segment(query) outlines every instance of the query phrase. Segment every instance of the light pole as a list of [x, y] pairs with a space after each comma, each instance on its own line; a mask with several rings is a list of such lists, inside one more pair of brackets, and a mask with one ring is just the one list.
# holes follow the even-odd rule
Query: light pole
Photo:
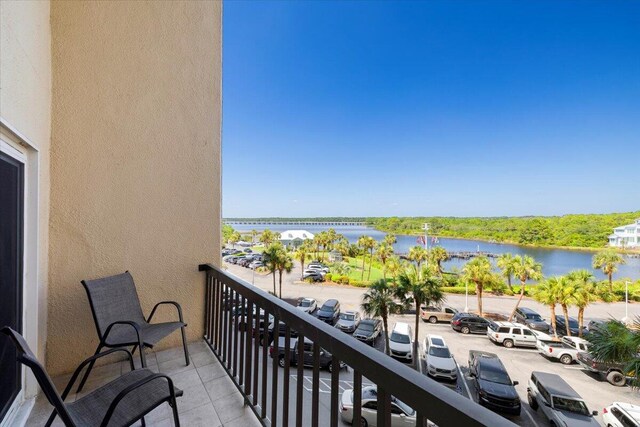
[[626, 324], [629, 320], [628, 313], [628, 285], [632, 282], [626, 281], [625, 282], [625, 316], [622, 320], [622, 322]]
[[429, 251], [428, 250], [428, 233], [429, 225], [428, 223], [424, 223], [423, 229], [425, 230], [425, 250]]

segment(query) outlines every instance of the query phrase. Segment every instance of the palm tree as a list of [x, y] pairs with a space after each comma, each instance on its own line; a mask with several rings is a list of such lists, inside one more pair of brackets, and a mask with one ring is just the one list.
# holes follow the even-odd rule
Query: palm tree
[[311, 246], [310, 248], [309, 240], [305, 240], [297, 249], [294, 254], [295, 258], [301, 263], [301, 279], [304, 274], [305, 261], [306, 259], [309, 255], [311, 251]]
[[388, 234], [386, 234], [383, 240], [384, 243], [390, 246], [393, 246], [397, 241], [397, 239], [395, 235], [390, 233]]
[[623, 257], [612, 249], [608, 249], [603, 251], [599, 252], [593, 256], [593, 268], [602, 270], [603, 273], [608, 276], [609, 286], [610, 293], [613, 291], [612, 286], [612, 279], [613, 273], [617, 272], [618, 265], [625, 264], [625, 261]]
[[274, 242], [280, 237], [279, 233], [275, 233], [268, 229], [264, 229], [262, 233], [259, 238], [259, 241], [264, 244], [265, 248], [266, 247], [270, 245]]
[[230, 236], [229, 240], [229, 244], [230, 242], [234, 248], [236, 244], [236, 243], [241, 240], [241, 235], [238, 231], [234, 231]]
[[281, 243], [279, 242], [270, 244], [263, 252], [265, 266], [273, 276], [273, 295], [277, 296], [276, 289], [276, 271], [278, 271], [280, 265], [281, 259], [286, 253]]
[[372, 268], [373, 260], [373, 253], [377, 243], [372, 237], [368, 236], [367, 239], [366, 244], [366, 248], [368, 248], [370, 255], [369, 263], [368, 276], [367, 280], [370, 280], [371, 268]]
[[398, 313], [403, 306], [396, 301], [395, 291], [384, 279], [379, 279], [371, 284], [368, 291], [363, 295], [361, 307], [363, 311], [367, 316], [374, 317], [380, 317], [383, 323], [383, 327], [385, 334], [385, 352], [390, 356], [388, 318], [389, 314]]
[[449, 259], [449, 255], [445, 249], [439, 246], [434, 246], [430, 251], [428, 256], [430, 260], [436, 269], [440, 277], [442, 277], [443, 270], [441, 264]]
[[516, 311], [523, 298], [525, 289], [525, 285], [528, 280], [540, 280], [542, 277], [542, 264], [536, 262], [534, 258], [528, 255], [520, 256], [519, 255], [514, 257], [513, 261], [514, 267], [514, 275], [520, 280], [521, 284], [520, 295], [514, 308], [509, 318], [510, 322], [513, 318]]
[[481, 256], [473, 259], [466, 264], [463, 269], [463, 280], [475, 284], [479, 315], [483, 317], [482, 300], [482, 294], [484, 287], [490, 285], [496, 281], [496, 277], [492, 270], [491, 264], [485, 256]]
[[441, 287], [440, 279], [431, 275], [429, 268], [423, 267], [419, 270], [416, 265], [412, 265], [400, 274], [396, 291], [396, 294], [400, 300], [406, 303], [414, 302], [415, 311], [414, 342], [414, 351], [416, 367], [418, 362], [418, 334], [420, 315], [420, 309], [422, 305], [437, 304], [441, 303], [445, 299]]
[[402, 272], [403, 266], [400, 258], [394, 255], [389, 258], [386, 263], [385, 268], [390, 275], [392, 279], [393, 284], [396, 285], [396, 280], [397, 276]]
[[559, 291], [558, 293], [559, 286], [558, 281], [559, 281], [558, 277], [552, 277], [538, 284], [534, 289], [533, 296], [535, 300], [549, 307], [550, 311], [551, 326], [555, 337], [557, 338], [557, 333], [555, 307], [558, 303], [559, 299]]
[[377, 245], [376, 254], [382, 265], [383, 273], [383, 277], [386, 281], [386, 263], [389, 258], [393, 255], [393, 247], [384, 242], [381, 243]]
[[278, 261], [277, 269], [279, 273], [279, 297], [282, 298], [282, 276], [284, 272], [291, 273], [293, 266], [293, 260], [289, 254], [283, 251]]
[[620, 363], [624, 364], [623, 372], [632, 374], [631, 385], [637, 389], [640, 387], [640, 357], [638, 351], [640, 347], [640, 315], [635, 320], [633, 326], [629, 328], [622, 322], [615, 320], [610, 320], [600, 327], [589, 333], [585, 338], [590, 342], [589, 351], [595, 359], [607, 363]]
[[590, 271], [586, 270], [578, 270], [571, 272], [567, 275], [568, 279], [574, 283], [575, 289], [574, 299], [578, 310], [579, 333], [579, 337], [583, 337], [584, 315], [585, 308], [597, 299], [598, 292], [594, 277]]
[[363, 280], [364, 276], [365, 267], [366, 251], [366, 247], [365, 249], [368, 240], [368, 236], [364, 235], [363, 235], [358, 238], [357, 244], [360, 249], [361, 249], [363, 258], [362, 260], [362, 264], [361, 281]]
[[498, 257], [497, 261], [497, 265], [500, 269], [503, 276], [507, 279], [508, 285], [509, 290], [513, 291], [512, 284], [512, 277], [515, 273], [515, 269], [514, 256], [510, 253], [504, 253]]
[[412, 261], [416, 262], [419, 269], [423, 261], [427, 261], [428, 257], [428, 252], [421, 246], [414, 246], [409, 249], [409, 252], [407, 258]]
[[558, 287], [558, 304], [561, 306], [565, 320], [566, 330], [568, 336], [571, 336], [571, 331], [569, 325], [569, 319], [568, 308], [570, 305], [574, 305], [576, 301], [575, 296], [576, 288], [573, 282], [569, 280], [568, 276], [563, 276], [558, 279], [557, 285]]
[[258, 231], [254, 229], [253, 228], [250, 232], [250, 234], [252, 238], [252, 244], [256, 245], [255, 244], [257, 235], [258, 235]]
[[370, 260], [368, 276], [368, 281], [370, 277], [371, 266], [373, 259], [373, 251], [376, 245], [376, 241], [370, 236], [362, 235], [358, 240], [358, 244], [363, 250], [363, 261], [361, 279], [362, 281], [364, 277], [366, 254], [368, 250], [370, 253]]

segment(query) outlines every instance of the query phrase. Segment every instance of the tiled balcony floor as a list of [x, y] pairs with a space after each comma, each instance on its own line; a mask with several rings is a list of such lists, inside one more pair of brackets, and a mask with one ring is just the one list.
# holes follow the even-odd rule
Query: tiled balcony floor
[[[218, 361], [203, 341], [189, 344], [190, 355], [192, 363], [185, 367], [182, 346], [157, 352], [147, 350], [146, 356], [148, 368], [156, 372], [168, 374], [173, 380], [175, 385], [184, 391], [184, 395], [177, 399], [181, 426], [205, 426], [210, 427], [227, 426], [261, 426], [251, 410], [243, 405], [242, 397]], [[78, 396], [78, 398], [130, 370], [129, 361], [112, 363], [94, 368], [83, 390]], [[164, 403], [145, 417], [147, 426], [169, 427], [173, 425], [172, 411], [168, 404]], [[26, 426], [44, 426], [52, 409], [44, 396], [39, 395]], [[61, 393], [70, 378], [70, 374], [54, 378], [54, 382]], [[74, 401], [77, 396], [73, 393], [65, 401]], [[63, 426], [61, 420], [57, 417], [54, 426]], [[138, 368], [140, 363], [139, 357], [133, 356]]]

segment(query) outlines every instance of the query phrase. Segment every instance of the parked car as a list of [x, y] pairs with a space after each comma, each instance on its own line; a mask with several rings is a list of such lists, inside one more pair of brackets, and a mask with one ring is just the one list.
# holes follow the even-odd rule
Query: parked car
[[624, 386], [626, 383], [626, 376], [624, 372], [624, 364], [615, 362], [605, 362], [596, 360], [589, 352], [579, 352], [577, 356], [577, 361], [582, 367], [584, 369], [597, 374], [605, 378], [611, 384], [615, 386]]
[[236, 264], [241, 266], [243, 267], [247, 267], [253, 262], [253, 258], [251, 257], [244, 257], [236, 262]]
[[390, 335], [389, 339], [390, 353], [392, 357], [408, 362], [413, 361], [413, 337], [412, 330], [409, 324], [401, 322], [397, 322], [394, 326]]
[[604, 408], [602, 418], [606, 427], [640, 427], [640, 406], [628, 403], [618, 402], [614, 402], [609, 406]]
[[323, 276], [326, 274], [323, 270], [315, 269], [310, 269], [308, 268], [303, 271], [303, 276], [309, 274], [318, 274]]
[[360, 321], [360, 322], [353, 334], [353, 337], [370, 345], [374, 345], [377, 338], [381, 332], [381, 321], [378, 319], [372, 319], [368, 318]]
[[444, 340], [441, 336], [431, 334], [426, 336], [424, 343], [424, 357], [428, 376], [437, 379], [443, 379], [453, 381], [457, 381], [457, 365]]
[[521, 404], [520, 399], [515, 389], [518, 382], [511, 380], [504, 366], [496, 354], [486, 352], [471, 350], [469, 352], [469, 372], [472, 378], [476, 393], [476, 399], [479, 404], [497, 412], [502, 412], [514, 415], [520, 415], [521, 409]]
[[315, 299], [311, 298], [303, 298], [301, 299], [300, 299], [296, 308], [307, 313], [314, 313], [317, 308], [317, 303]]
[[340, 313], [340, 304], [338, 300], [334, 299], [329, 299], [321, 306], [317, 313], [317, 317], [321, 320], [332, 325], [334, 325]]
[[253, 270], [255, 270], [261, 267], [264, 267], [264, 263], [263, 262], [258, 260], [254, 260], [254, 261], [250, 263], [248, 267]]
[[438, 322], [450, 322], [453, 317], [458, 313], [458, 310], [451, 307], [445, 306], [422, 306], [421, 308], [420, 315], [423, 321], [428, 322], [434, 324]]
[[309, 264], [308, 263], [307, 269], [316, 270], [322, 271], [324, 273], [328, 273], [329, 272], [329, 268], [323, 264], [314, 262]]
[[528, 327], [518, 323], [506, 322], [491, 322], [487, 331], [487, 335], [491, 341], [497, 344], [501, 344], [507, 348], [511, 348], [515, 346], [530, 347], [536, 347], [537, 338]]
[[452, 318], [451, 322], [451, 326], [453, 330], [460, 332], [464, 334], [475, 333], [481, 333], [485, 334], [489, 325], [489, 321], [477, 315], [469, 313], [458, 313]]
[[[278, 334], [279, 338], [285, 338], [286, 330], [286, 323], [282, 321], [278, 321]], [[272, 321], [269, 326], [268, 336], [269, 338], [269, 343], [273, 343], [275, 332], [274, 326], [276, 324]], [[295, 338], [299, 336], [296, 330], [290, 329], [290, 338]]]
[[566, 365], [568, 365], [577, 362], [577, 354], [582, 351], [588, 351], [588, 341], [577, 337], [571, 337], [565, 336], [559, 341], [537, 341], [538, 352], [547, 358], [557, 360]]
[[[270, 357], [277, 357], [279, 366], [284, 367], [285, 365], [285, 337], [279, 337], [277, 350], [274, 342], [269, 349]], [[315, 345], [312, 341], [305, 337], [303, 346], [304, 350], [303, 365], [309, 367], [313, 367], [314, 363], [314, 349]], [[332, 354], [321, 348], [319, 350], [319, 368], [331, 371], [333, 366], [332, 361]], [[298, 338], [292, 338], [290, 341], [290, 365], [297, 365], [298, 361], [297, 348]], [[343, 362], [339, 362], [340, 369], [345, 368], [346, 364]]]
[[599, 329], [608, 321], [604, 319], [591, 319], [588, 324], [587, 327], [588, 332], [590, 333]]
[[343, 331], [343, 332], [352, 333], [356, 330], [361, 320], [361, 316], [359, 312], [355, 311], [346, 311], [341, 313], [340, 314], [337, 323], [336, 322], [335, 327]]
[[302, 276], [303, 280], [310, 279], [311, 279], [315, 282], [322, 282], [326, 279], [324, 279], [324, 274], [318, 271], [310, 270], [312, 271], [305, 271]]
[[549, 331], [550, 326], [542, 317], [542, 316], [535, 311], [527, 307], [520, 307], [516, 309], [514, 317], [516, 322], [527, 326], [531, 329], [545, 332]]
[[[347, 423], [357, 425], [364, 427], [378, 427], [377, 420], [377, 389], [375, 385], [362, 388], [361, 409], [361, 419], [359, 424], [355, 423], [353, 419], [354, 413], [353, 409], [354, 403], [354, 390], [350, 389], [344, 391], [341, 397], [339, 407], [342, 420]], [[395, 397], [391, 396], [391, 427], [412, 427], [416, 425], [416, 411]], [[426, 427], [435, 427], [434, 423], [428, 422]]]
[[586, 404], [577, 392], [558, 375], [549, 373], [533, 371], [529, 380], [527, 390], [527, 396], [530, 407], [535, 411], [540, 408], [544, 416], [552, 426], [562, 426], [573, 427], [600, 426], [593, 416], [598, 415], [597, 411], [590, 412]]
[[[556, 316], [556, 331], [559, 336], [563, 336], [568, 335], [564, 316]], [[579, 325], [578, 321], [574, 318], [570, 317], [569, 320], [569, 328], [572, 336], [579, 336]], [[583, 327], [583, 333], [587, 332], [586, 328]]]

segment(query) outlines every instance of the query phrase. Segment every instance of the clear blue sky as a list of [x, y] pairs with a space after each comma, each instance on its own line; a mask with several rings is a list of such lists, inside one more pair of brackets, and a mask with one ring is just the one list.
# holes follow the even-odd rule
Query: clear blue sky
[[640, 2], [540, 1], [473, 1], [385, 2], [248, 2], [228, 1], [224, 3], [223, 74], [223, 216], [429, 216], [433, 215], [474, 216], [620, 212], [640, 209]]

